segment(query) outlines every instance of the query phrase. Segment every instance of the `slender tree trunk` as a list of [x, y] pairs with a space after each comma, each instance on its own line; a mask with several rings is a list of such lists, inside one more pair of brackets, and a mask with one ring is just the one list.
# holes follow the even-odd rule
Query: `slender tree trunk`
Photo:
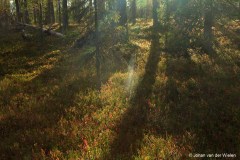
[[50, 0], [47, 0], [46, 4], [47, 2], [47, 6], [45, 8], [45, 18], [44, 22], [45, 24], [49, 24], [51, 20], [49, 19], [51, 18], [50, 15]]
[[98, 18], [98, 11], [97, 0], [94, 0], [95, 16], [95, 37], [96, 53], [96, 64], [97, 78], [98, 82], [97, 86], [100, 90], [101, 86], [101, 80], [100, 65], [101, 65], [100, 62], [100, 54], [99, 39], [99, 33]]
[[97, 1], [98, 11], [98, 18], [101, 19], [103, 18], [105, 11], [105, 0], [99, 0]]
[[119, 24], [123, 26], [126, 25], [127, 21], [127, 8], [126, 7], [127, 3], [126, 5], [126, 0], [119, 0], [118, 3], [118, 10], [120, 14]]
[[10, 11], [10, 5], [9, 0], [2, 0], [0, 3], [0, 19], [1, 19], [0, 23], [0, 27], [7, 28], [8, 28], [10, 21], [10, 15], [9, 17]]
[[60, 27], [61, 27], [62, 20], [61, 16], [62, 18], [61, 13], [61, 0], [58, 0], [58, 19]]
[[136, 22], [136, 0], [133, 0], [132, 3], [131, 9], [132, 13], [132, 19], [131, 19], [133, 24], [137, 23]]
[[67, 4], [67, 0], [62, 0], [62, 4], [63, 14], [63, 32], [67, 32], [66, 31], [68, 27], [68, 15]]
[[43, 27], [43, 19], [42, 6], [42, 0], [40, 0], [39, 9], [39, 22], [40, 30], [41, 42], [43, 42], [43, 31], [42, 33]]
[[15, 0], [16, 9], [17, 21], [17, 22], [21, 22], [21, 16], [20, 9], [19, 0]]
[[159, 6], [158, 0], [152, 0], [152, 6], [153, 4], [152, 11], [153, 22], [153, 26], [155, 29], [159, 26], [158, 15], [157, 10]]
[[209, 53], [212, 51], [213, 43], [213, 32], [212, 30], [214, 18], [213, 11], [213, 2], [212, 0], [208, 0], [206, 3], [205, 7], [204, 24], [204, 41], [205, 41], [204, 43], [206, 51]]
[[46, 24], [51, 24], [55, 23], [55, 18], [54, 11], [53, 0], [48, 0], [47, 3], [46, 11], [45, 20]]
[[148, 19], [148, 18], [152, 18], [152, 11], [151, 13], [152, 9], [152, 1], [151, 0], [147, 0], [147, 5], [145, 11], [145, 18]]
[[118, 3], [118, 10], [120, 14], [119, 25], [124, 26], [126, 30], [126, 39], [124, 40], [128, 41], [129, 37], [128, 28], [127, 13], [127, 4], [126, 0], [119, 0]]
[[50, 11], [51, 23], [55, 23], [55, 16], [54, 9], [53, 0], [50, 0]]
[[240, 0], [239, 0], [238, 5], [238, 18], [240, 21]]
[[28, 24], [30, 21], [29, 17], [28, 8], [27, 0], [24, 0], [24, 22]]
[[[92, 13], [93, 9], [93, 4], [92, 0], [89, 0], [89, 9], [90, 15]], [[89, 24], [88, 24], [89, 26], [91, 25]]]
[[33, 21], [35, 25], [37, 22], [37, 13], [36, 8], [37, 7], [33, 6]]

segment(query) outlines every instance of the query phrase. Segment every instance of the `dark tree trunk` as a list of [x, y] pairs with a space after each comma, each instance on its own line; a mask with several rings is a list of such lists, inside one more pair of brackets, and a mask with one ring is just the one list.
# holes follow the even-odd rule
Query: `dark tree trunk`
[[240, 21], [240, 0], [239, 0], [238, 5], [238, 18]]
[[119, 0], [118, 3], [118, 10], [120, 14], [119, 25], [124, 26], [126, 30], [126, 34], [125, 38], [126, 36], [125, 40], [128, 41], [129, 37], [128, 29], [127, 14], [127, 4], [126, 0]]
[[20, 9], [19, 0], [15, 0], [16, 9], [17, 21], [17, 22], [21, 22], [21, 16]]
[[8, 28], [10, 22], [10, 18], [11, 20], [9, 13], [10, 15], [10, 5], [9, 0], [2, 0], [0, 3], [0, 27], [7, 28]]
[[97, 4], [98, 10], [98, 18], [101, 19], [103, 18], [105, 11], [105, 0], [98, 0]]
[[29, 17], [28, 9], [27, 4], [27, 0], [24, 0], [24, 21], [25, 23], [29, 23], [30, 22]]
[[127, 21], [127, 11], [126, 4], [126, 0], [119, 0], [118, 3], [118, 10], [120, 14], [119, 24], [123, 26], [126, 25]]
[[67, 32], [66, 31], [68, 27], [68, 15], [67, 4], [67, 0], [62, 0], [62, 4], [63, 14], [63, 32]]
[[33, 10], [33, 21], [35, 25], [37, 22], [37, 11], [34, 5]]
[[101, 87], [101, 80], [100, 65], [101, 65], [100, 62], [100, 53], [99, 38], [99, 33], [98, 18], [98, 9], [97, 0], [94, 0], [95, 16], [95, 37], [96, 53], [96, 64], [97, 78], [98, 82], [97, 86], [99, 90]]
[[50, 15], [50, 0], [47, 0], [47, 6], [45, 8], [45, 18], [44, 22], [45, 24], [49, 24], [51, 20], [49, 19], [51, 18]]
[[49, 7], [50, 11], [51, 23], [51, 24], [55, 23], [55, 16], [54, 9], [53, 0], [49, 0], [50, 2], [50, 6], [49, 4], [50, 8]]
[[58, 19], [60, 27], [61, 27], [62, 20], [61, 15], [61, 2], [62, 1], [58, 0]]
[[55, 23], [55, 17], [54, 13], [53, 0], [48, 0], [47, 3], [46, 11], [45, 20], [46, 24], [51, 24]]
[[134, 25], [136, 22], [136, 0], [133, 0], [132, 3], [131, 9], [132, 13], [132, 19], [131, 20]]
[[212, 29], [214, 20], [212, 19], [214, 19], [213, 10], [213, 2], [214, 1], [210, 0], [206, 2], [205, 10], [204, 21], [204, 45], [205, 49], [209, 54], [212, 50], [213, 44], [213, 33]]
[[157, 10], [159, 6], [158, 0], [153, 0], [152, 3], [153, 6], [152, 9], [153, 25], [153, 27], [156, 28], [159, 26], [158, 15]]
[[39, 22], [40, 32], [41, 38], [41, 42], [43, 42], [43, 31], [42, 33], [43, 25], [43, 18], [42, 13], [43, 15], [42, 10], [42, 0], [40, 0], [39, 9]]

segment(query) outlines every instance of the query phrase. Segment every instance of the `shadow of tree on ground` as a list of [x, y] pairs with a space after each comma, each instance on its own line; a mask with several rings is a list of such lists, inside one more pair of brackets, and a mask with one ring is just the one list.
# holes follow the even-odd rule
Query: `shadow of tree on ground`
[[115, 158], [119, 158], [128, 157], [128, 159], [133, 155], [135, 155], [137, 151], [139, 146], [139, 142], [143, 139], [145, 124], [146, 124], [149, 110], [148, 107], [148, 99], [150, 96], [152, 91], [152, 87], [155, 82], [155, 78], [157, 70], [157, 67], [161, 53], [159, 41], [159, 37], [157, 33], [154, 33], [151, 44], [150, 52], [147, 63], [145, 67], [145, 73], [142, 79], [137, 87], [136, 92], [134, 96], [130, 102], [130, 106], [124, 114], [120, 123], [118, 126], [119, 130], [117, 136], [110, 145], [110, 155], [106, 155], [105, 159], [106, 158], [110, 159]]
[[177, 137], [182, 137], [186, 133], [192, 136], [192, 143], [190, 139], [185, 139], [186, 142], [182, 139], [180, 143], [188, 143], [192, 147], [191, 152], [196, 153], [232, 153], [239, 154], [239, 126], [239, 120], [238, 116], [240, 112], [239, 106], [240, 102], [238, 97], [239, 93], [239, 83], [240, 85], [239, 77], [234, 71], [234, 66], [226, 66], [226, 64], [217, 63], [217, 56], [214, 56], [215, 60], [211, 60], [211, 56], [203, 55], [198, 55], [201, 62], [194, 62], [191, 58], [175, 57], [168, 54], [166, 65], [167, 65], [166, 72], [168, 79], [165, 86], [161, 91], [157, 91], [164, 102], [162, 103], [163, 107], [161, 112], [158, 116], [159, 120], [155, 127], [158, 128], [158, 136], [163, 136], [167, 133], [170, 135]]

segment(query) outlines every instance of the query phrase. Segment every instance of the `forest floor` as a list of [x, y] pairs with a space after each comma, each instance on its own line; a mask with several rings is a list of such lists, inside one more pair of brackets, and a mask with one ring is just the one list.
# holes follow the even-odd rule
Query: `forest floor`
[[189, 57], [169, 54], [164, 51], [164, 36], [160, 34], [159, 38], [151, 39], [151, 29], [152, 23], [148, 21], [140, 21], [135, 25], [130, 25], [130, 38], [128, 44], [121, 44], [118, 54], [129, 54], [128, 62], [117, 63], [111, 58], [105, 58], [102, 67], [102, 87], [98, 91], [95, 67], [95, 59], [93, 55], [94, 47], [90, 45], [84, 45], [81, 49], [71, 48], [77, 33], [77, 29], [73, 27], [66, 38], [62, 39], [50, 36], [44, 38], [44, 42], [39, 44], [39, 40], [23, 41], [18, 32], [6, 33], [0, 39], [0, 155], [0, 159], [189, 159], [189, 153], [211, 154], [232, 153], [240, 156], [240, 54], [237, 34], [232, 34], [239, 25], [232, 23], [225, 26], [221, 26], [215, 30], [216, 40], [215, 54], [210, 56], [197, 49], [189, 49]]

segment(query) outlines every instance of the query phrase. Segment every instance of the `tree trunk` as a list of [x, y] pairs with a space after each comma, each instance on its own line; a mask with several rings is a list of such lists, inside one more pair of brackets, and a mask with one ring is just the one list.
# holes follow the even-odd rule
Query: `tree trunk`
[[19, 0], [15, 0], [16, 9], [17, 21], [17, 22], [21, 22], [21, 16], [20, 9]]
[[8, 28], [8, 27], [10, 23], [10, 5], [9, 0], [2, 0], [0, 3], [0, 27], [7, 28]]
[[39, 28], [41, 38], [41, 42], [43, 42], [43, 31], [42, 33], [43, 26], [43, 22], [42, 9], [42, 0], [40, 0], [39, 9], [39, 24], [40, 30]]
[[46, 24], [50, 24], [50, 17], [51, 19], [50, 14], [50, 0], [47, 0], [46, 4], [47, 2], [47, 6], [45, 8], [45, 18], [44, 23]]
[[132, 19], [131, 19], [133, 24], [137, 23], [136, 22], [136, 0], [133, 0], [132, 3], [131, 9], [132, 13]]
[[68, 27], [68, 15], [67, 4], [67, 0], [62, 0], [62, 4], [63, 14], [63, 32], [67, 32], [66, 31]]
[[240, 21], [240, 0], [239, 0], [238, 5], [238, 18]]
[[54, 9], [53, 4], [53, 0], [48, 0], [47, 3], [46, 11], [45, 20], [46, 24], [51, 24], [55, 23]]
[[37, 22], [37, 12], [35, 6], [33, 6], [33, 21], [35, 25]]
[[127, 11], [126, 4], [126, 0], [119, 0], [118, 3], [118, 10], [120, 15], [119, 24], [123, 26], [126, 25], [127, 21]]
[[129, 37], [128, 29], [127, 14], [127, 4], [126, 0], [121, 0], [119, 1], [118, 2], [118, 10], [120, 14], [119, 25], [124, 26], [126, 30], [126, 39], [124, 40], [128, 41]]
[[55, 16], [54, 9], [53, 0], [50, 0], [50, 14], [51, 20], [51, 24], [55, 23]]
[[98, 0], [97, 4], [98, 10], [98, 18], [101, 19], [103, 18], [105, 11], [105, 0]]
[[153, 26], [155, 29], [159, 26], [158, 15], [157, 10], [159, 5], [158, 0], [153, 0], [152, 3], [153, 6], [152, 9], [153, 25]]
[[58, 16], [59, 26], [61, 27], [62, 20], [61, 15], [61, 2], [62, 1], [58, 0]]
[[24, 0], [24, 21], [25, 23], [29, 23], [30, 22], [29, 17], [28, 9], [27, 4], [27, 0]]
[[213, 43], [212, 41], [213, 37], [213, 30], [212, 32], [213, 22], [214, 21], [213, 18], [214, 18], [213, 11], [213, 2], [212, 0], [208, 0], [206, 3], [205, 7], [204, 24], [204, 45], [207, 52], [210, 53], [212, 51]]
[[144, 15], [147, 21], [148, 18], [152, 18], [152, 12], [151, 12], [153, 7], [152, 6], [152, 1], [151, 0], [147, 0], [147, 5], [145, 11], [145, 15]]
[[99, 39], [99, 33], [98, 18], [98, 11], [97, 0], [94, 0], [95, 16], [95, 38], [96, 54], [96, 67], [98, 84], [97, 85], [98, 89], [102, 88], [101, 87], [101, 80], [100, 65], [101, 65], [100, 62], [100, 54]]

